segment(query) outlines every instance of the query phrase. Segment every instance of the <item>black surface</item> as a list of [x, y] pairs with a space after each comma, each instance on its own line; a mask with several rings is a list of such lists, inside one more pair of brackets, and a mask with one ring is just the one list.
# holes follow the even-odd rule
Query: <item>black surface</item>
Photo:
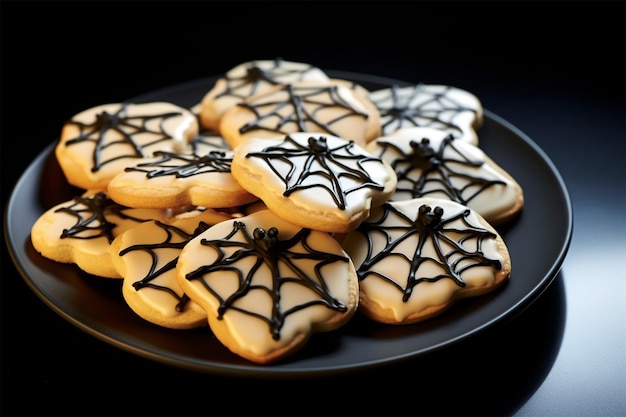
[[[1, 2], [2, 103], [2, 197], [4, 206], [19, 177], [40, 152], [56, 139], [63, 121], [85, 108], [108, 102], [116, 102], [156, 89], [218, 74], [245, 60], [280, 56], [330, 69], [380, 75], [408, 81], [454, 85], [476, 94], [487, 108], [517, 126], [544, 150], [563, 177], [574, 206], [574, 232], [571, 247], [559, 275], [538, 300], [519, 316], [460, 343], [421, 358], [352, 375], [292, 381], [218, 377], [165, 365], [118, 349], [82, 331], [57, 315], [32, 292], [13, 265], [5, 248], [2, 260], [2, 415], [134, 415], [261, 414], [492, 415], [622, 416], [626, 414], [626, 343], [625, 314], [626, 273], [623, 267], [626, 204], [624, 74], [624, 2], [406, 2], [226, 3], [204, 2], [47, 3]], [[283, 395], [304, 404], [297, 409], [283, 408]], [[280, 15], [261, 14], [261, 10], [287, 8], [288, 22]], [[243, 397], [234, 403], [224, 398]]]

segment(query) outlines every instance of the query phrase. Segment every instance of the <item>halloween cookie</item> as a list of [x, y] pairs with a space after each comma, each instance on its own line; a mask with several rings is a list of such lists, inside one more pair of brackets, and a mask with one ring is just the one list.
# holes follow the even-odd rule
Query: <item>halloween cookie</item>
[[279, 361], [293, 354], [302, 348], [314, 333], [332, 331], [346, 324], [358, 308], [358, 282], [353, 263], [336, 240], [327, 233], [300, 227], [287, 222], [267, 209], [243, 217], [218, 223], [192, 239], [181, 251], [177, 263], [178, 278], [185, 293], [206, 310], [210, 327], [218, 339], [232, 352], [251, 361], [264, 364]]
[[145, 208], [159, 208], [182, 207], [190, 205], [212, 208], [228, 208], [250, 203], [259, 199], [241, 187], [231, 174], [233, 151], [225, 147], [222, 138], [217, 135], [201, 135], [194, 139], [193, 146], [181, 152], [163, 151], [156, 151], [153, 158], [144, 158], [134, 165], [126, 167], [124, 171], [113, 177], [108, 183], [107, 191], [112, 200], [130, 207]]
[[373, 209], [371, 216], [354, 231], [346, 235], [342, 245], [353, 261], [359, 278], [360, 300], [359, 311], [375, 321], [391, 324], [406, 324], [420, 322], [440, 314], [462, 298], [479, 296], [495, 290], [509, 279], [511, 270], [510, 256], [504, 240], [486, 220], [472, 209], [450, 200], [430, 198], [417, 198], [411, 200], [391, 201]]
[[105, 190], [110, 179], [124, 170], [127, 166], [147, 157], [152, 157], [155, 151], [181, 151], [197, 136], [199, 129], [197, 118], [190, 110], [167, 102], [152, 102], [139, 104], [127, 103], [104, 104], [80, 112], [64, 124], [60, 139], [55, 148], [56, 157], [68, 182], [72, 185], [85, 190]]
[[86, 273], [107, 278], [122, 278], [111, 261], [110, 245], [114, 238], [125, 231], [148, 220], [168, 221], [168, 212], [160, 209], [137, 209], [125, 207], [114, 202], [103, 192], [88, 191], [83, 195], [50, 208], [39, 217], [31, 228], [31, 241], [36, 251], [46, 258], [62, 263], [75, 264]]
[[111, 259], [116, 270], [123, 279], [122, 294], [129, 307], [139, 316], [153, 324], [174, 329], [188, 329], [207, 325], [207, 315], [202, 307], [189, 299], [182, 289], [177, 278], [176, 265], [181, 249], [193, 238], [218, 222], [230, 219], [230, 217], [208, 209], [199, 208], [179, 214], [166, 223], [158, 220], [148, 221], [131, 228], [117, 236], [110, 245]]
[[404, 128], [370, 142], [365, 148], [372, 154], [388, 162], [396, 172], [398, 183], [392, 200], [402, 200], [420, 197], [429, 197], [450, 199], [473, 209], [493, 224], [500, 224], [510, 220], [521, 212], [524, 204], [523, 189], [515, 179], [478, 147], [466, 141], [460, 140], [444, 130], [429, 128]]
[[284, 84], [306, 80], [327, 81], [328, 77], [322, 70], [309, 64], [284, 60], [280, 58], [270, 60], [255, 60], [242, 63], [232, 68], [216, 81], [214, 85], [203, 97], [199, 107], [199, 116], [202, 127], [219, 132], [220, 120], [225, 111], [233, 107], [238, 103], [250, 96], [254, 95], [280, 84]]
[[224, 113], [221, 119], [219, 131], [233, 148], [251, 138], [267, 138], [291, 133], [304, 132], [321, 133], [340, 137], [363, 145], [381, 134], [380, 116], [377, 109], [361, 89], [351, 87], [348, 82], [333, 80], [331, 81], [304, 81], [278, 85], [246, 99]]
[[447, 85], [425, 84], [401, 86], [396, 85], [371, 92], [368, 97], [375, 105], [379, 111], [382, 128], [382, 135], [388, 135], [401, 128], [420, 127], [429, 127], [443, 130], [462, 140], [478, 145], [478, 138], [477, 131], [483, 124], [483, 111], [482, 104], [476, 96], [462, 89]]
[[305, 133], [301, 132], [273, 138], [261, 139], [250, 139], [236, 148], [232, 166], [232, 174], [243, 187], [260, 198], [268, 208], [284, 219], [300, 226], [328, 232], [343, 233], [353, 229], [368, 216], [371, 207], [379, 205], [388, 200], [394, 191], [397, 181], [395, 173], [388, 163], [372, 155], [354, 142], [334, 136], [317, 133]]

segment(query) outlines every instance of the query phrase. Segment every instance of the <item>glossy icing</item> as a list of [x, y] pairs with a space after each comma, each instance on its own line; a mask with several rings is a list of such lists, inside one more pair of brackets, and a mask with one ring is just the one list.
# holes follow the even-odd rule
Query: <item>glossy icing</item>
[[200, 208], [180, 214], [167, 223], [158, 220], [145, 222], [126, 231], [116, 238], [111, 247], [111, 254], [117, 270], [124, 279], [123, 286], [123, 294], [130, 307], [141, 317], [155, 324], [171, 328], [189, 328], [207, 325], [206, 313], [202, 307], [189, 299], [178, 282], [176, 265], [181, 249], [193, 238], [218, 222], [230, 219], [230, 217], [210, 210]]
[[420, 197], [430, 197], [450, 199], [473, 209], [490, 221], [498, 220], [503, 214], [515, 209], [522, 197], [520, 187], [515, 180], [492, 160], [478, 147], [468, 142], [453, 138], [450, 133], [438, 128], [403, 128], [369, 143], [366, 148], [372, 154], [388, 162], [397, 174], [398, 183], [392, 200], [402, 200]]
[[107, 190], [113, 199], [128, 206], [165, 208], [178, 206], [191, 205], [216, 208], [232, 207], [257, 200], [257, 198], [243, 189], [231, 174], [233, 151], [227, 147], [219, 135], [199, 135], [188, 148], [180, 152], [156, 151], [153, 158], [143, 158], [140, 162], [125, 168], [123, 172], [115, 176], [109, 181]]
[[109, 278], [121, 278], [112, 263], [109, 251], [111, 243], [115, 237], [127, 230], [145, 221], [155, 219], [166, 221], [168, 216], [167, 211], [156, 209], [134, 209], [122, 206], [114, 202], [103, 192], [90, 192], [55, 206], [43, 213], [33, 225], [31, 229], [31, 240], [35, 249], [45, 257], [64, 263], [74, 263], [84, 271], [96, 275]]
[[248, 97], [280, 84], [286, 84], [306, 80], [325, 81], [329, 78], [322, 70], [309, 64], [284, 60], [280, 58], [270, 60], [255, 60], [242, 63], [232, 68], [216, 81], [215, 85], [206, 93], [201, 102], [199, 112], [201, 122], [204, 127], [217, 129], [219, 125], [219, 120], [225, 111]]
[[458, 138], [476, 145], [478, 144], [478, 137], [476, 131], [482, 124], [483, 112], [482, 105], [476, 96], [464, 90], [455, 87], [444, 85], [417, 84], [403, 87], [397, 85], [371, 92], [369, 98], [379, 110], [382, 127], [382, 135], [388, 135], [401, 128], [420, 127], [429, 127], [444, 130]]
[[[252, 175], [264, 187], [248, 190], [257, 193], [267, 206], [279, 215], [286, 215], [284, 203], [288, 200], [289, 204], [301, 212], [302, 218], [290, 220], [306, 228], [310, 223], [307, 214], [314, 216], [323, 216], [330, 223], [351, 223], [355, 216], [366, 216], [371, 206], [380, 204], [388, 199], [396, 186], [396, 176], [389, 165], [353, 142], [334, 136], [301, 132], [271, 139], [251, 139], [237, 148], [233, 162], [233, 173], [237, 179]], [[323, 225], [315, 226], [320, 230], [324, 230]]]
[[324, 232], [301, 228], [283, 220], [268, 210], [262, 210], [244, 217], [219, 223], [191, 240], [181, 251], [177, 267], [179, 280], [189, 296], [204, 307], [208, 314], [211, 328], [218, 325], [229, 334], [215, 333], [230, 348], [250, 359], [257, 360], [289, 346], [301, 337], [307, 338], [313, 331], [330, 330], [343, 324], [353, 313], [358, 301], [356, 278], [352, 264], [337, 241]]
[[371, 112], [377, 110], [373, 106], [369, 108], [363, 103], [364, 97], [359, 99], [356, 90], [349, 88], [348, 84], [343, 82], [322, 82], [303, 81], [295, 83], [280, 85], [244, 100], [224, 114], [220, 122], [219, 131], [233, 148], [251, 138], [266, 138], [284, 134], [300, 132], [317, 132], [340, 137], [361, 144], [366, 143], [374, 133], [378, 135], [380, 130], [372, 131], [370, 123], [378, 123], [378, 118]]
[[476, 212], [455, 202], [442, 199], [421, 198], [386, 203], [372, 211], [372, 215], [354, 231], [347, 235], [342, 245], [355, 264], [359, 278], [360, 291], [377, 309], [390, 311], [389, 323], [399, 323], [414, 315], [431, 308], [441, 308], [454, 302], [461, 293], [476, 294], [488, 291], [502, 281], [502, 273], [508, 274], [510, 267], [506, 246], [497, 240], [498, 235], [492, 227], [487, 227]]
[[127, 166], [143, 158], [152, 156], [155, 151], [181, 151], [197, 136], [199, 129], [198, 122], [194, 114], [189, 110], [171, 103], [164, 102], [138, 103], [114, 103], [100, 105], [80, 112], [64, 124], [60, 140], [55, 149], [56, 156], [70, 184], [86, 189], [105, 189], [110, 178], [122, 171]]

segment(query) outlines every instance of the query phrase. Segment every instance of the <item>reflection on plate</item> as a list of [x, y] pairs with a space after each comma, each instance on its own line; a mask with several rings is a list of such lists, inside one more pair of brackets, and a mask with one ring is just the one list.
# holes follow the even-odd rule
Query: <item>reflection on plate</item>
[[[57, 263], [41, 257], [30, 244], [30, 227], [43, 212], [55, 204], [71, 199], [81, 192], [67, 184], [55, 159], [52, 142], [31, 164], [15, 187], [7, 208], [5, 220], [5, 237], [16, 266], [31, 289], [54, 311], [77, 327], [106, 342], [138, 355], [174, 366], [210, 373], [252, 376], [298, 376], [330, 374], [394, 363], [434, 351], [469, 337], [499, 321], [519, 313], [539, 296], [557, 275], [569, 247], [573, 223], [570, 200], [560, 175], [543, 151], [519, 130], [490, 111], [485, 110], [484, 124], [478, 132], [481, 148], [520, 183], [525, 192], [525, 206], [519, 218], [499, 230], [509, 248], [513, 268], [510, 281], [503, 287], [493, 293], [459, 302], [444, 314], [425, 322], [407, 326], [394, 326], [375, 323], [358, 315], [338, 331], [314, 335], [302, 350], [284, 362], [267, 366], [255, 364], [229, 352], [211, 333], [208, 328], [185, 331], [162, 328], [151, 324], [136, 316], [121, 297], [121, 281], [95, 277], [84, 273], [75, 266]], [[196, 105], [217, 79], [213, 77], [167, 88], [136, 97], [132, 101], [170, 101], [189, 108]], [[329, 71], [332, 76], [354, 81], [372, 90], [406, 82], [361, 74]]]

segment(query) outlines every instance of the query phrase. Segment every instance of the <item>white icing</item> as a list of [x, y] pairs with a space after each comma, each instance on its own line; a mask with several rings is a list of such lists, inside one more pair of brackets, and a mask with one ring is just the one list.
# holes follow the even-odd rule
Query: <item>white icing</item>
[[226, 73], [226, 77], [232, 79], [239, 79], [244, 78], [249, 67], [256, 67], [262, 69], [269, 78], [276, 83], [280, 83], [285, 84], [305, 80], [315, 80], [324, 81], [328, 80], [328, 76], [320, 69], [309, 64], [305, 63], [281, 60], [256, 60], [240, 64], [234, 67]]
[[[103, 104], [83, 111], [74, 116], [70, 122], [64, 125], [61, 138], [56, 148], [56, 155], [70, 182], [84, 188], [98, 188], [105, 189], [110, 178], [122, 171], [127, 166], [136, 162], [140, 158], [152, 156], [153, 152], [158, 150], [171, 151], [181, 151], [196, 137], [199, 127], [195, 115], [189, 110], [167, 102], [153, 102], [138, 104], [128, 104], [125, 110], [119, 114], [118, 118], [136, 118], [106, 130], [102, 138], [99, 138], [101, 131], [97, 128], [90, 132], [88, 127], [84, 130], [72, 121], [90, 125], [96, 123], [97, 117], [105, 112], [111, 115], [117, 114], [122, 107], [122, 103]], [[101, 166], [94, 172], [94, 154], [99, 141], [101, 145], [100, 156]], [[75, 139], [88, 132], [88, 139], [78, 143], [68, 144], [69, 140]], [[149, 116], [159, 115], [168, 113], [181, 113], [175, 116], [166, 118]], [[140, 148], [140, 154], [136, 153], [136, 147]], [[83, 175], [79, 175], [76, 170], [80, 170]], [[165, 137], [167, 140], [158, 140]]]
[[[194, 210], [190, 212], [180, 214], [171, 221], [170, 225], [182, 230], [186, 235], [169, 231], [158, 225], [153, 221], [143, 223], [128, 230], [118, 237], [121, 241], [119, 249], [120, 251], [136, 245], [154, 245], [151, 250], [157, 260], [153, 271], [157, 271], [170, 262], [177, 259], [182, 249], [174, 247], [158, 247], [158, 245], [167, 242], [169, 246], [177, 244], [186, 244], [201, 222], [206, 222], [209, 226], [230, 218], [209, 210]], [[124, 285], [128, 291], [134, 292], [137, 296], [139, 301], [153, 313], [160, 315], [160, 321], [167, 321], [182, 314], [175, 309], [180, 301], [165, 291], [148, 287], [143, 287], [137, 290], [133, 287], [134, 283], [141, 281], [149, 275], [153, 260], [152, 255], [143, 249], [128, 251], [122, 255], [112, 254], [120, 257], [125, 267]], [[173, 268], [155, 276], [149, 283], [170, 289], [180, 297], [185, 293], [178, 282], [176, 269]], [[193, 310], [204, 315], [204, 309], [198, 304], [192, 301], [187, 304], [185, 308]], [[133, 310], [145, 312], [145, 308], [132, 304]], [[131, 299], [127, 299], [131, 305]]]
[[[488, 220], [495, 218], [517, 205], [519, 186], [510, 176], [504, 175], [495, 168], [495, 162], [487, 163], [486, 153], [476, 146], [468, 142], [455, 139], [452, 146], [446, 146], [441, 158], [445, 160], [445, 166], [454, 172], [450, 177], [450, 183], [456, 190], [462, 190], [461, 195], [467, 206], [475, 210]], [[392, 165], [406, 159], [412, 152], [410, 141], [420, 142], [424, 138], [429, 139], [431, 148], [438, 153], [442, 143], [449, 133], [443, 130], [431, 128], [416, 128], [401, 129], [387, 136], [383, 136], [369, 143], [366, 148], [372, 154], [383, 159]], [[451, 199], [443, 190], [443, 186], [440, 181], [428, 181], [420, 191], [428, 197]], [[401, 189], [411, 189], [413, 184], [399, 175], [397, 189], [391, 199], [399, 201], [414, 198], [412, 194]], [[484, 179], [488, 181], [500, 181], [504, 183], [491, 184], [487, 188], [480, 190], [480, 185], [468, 187], [468, 179], [456, 174], [460, 174]], [[415, 181], [424, 173], [420, 167], [414, 167], [406, 175], [409, 179]], [[428, 175], [428, 179], [444, 179], [436, 170]], [[477, 166], [460, 163], [468, 160], [481, 164]], [[396, 170], [402, 170], [408, 167], [406, 163], [397, 165]], [[384, 147], [385, 143], [394, 145]]]
[[[336, 310], [321, 306], [305, 308], [293, 314], [287, 315], [278, 340], [273, 339], [268, 324], [262, 320], [240, 312], [232, 308], [226, 310], [223, 318], [230, 334], [237, 344], [255, 355], [265, 355], [290, 343], [300, 333], [310, 333], [315, 324], [326, 321], [337, 314]], [[181, 252], [177, 266], [179, 277], [190, 297], [204, 306], [210, 316], [216, 317], [219, 300], [208, 291], [198, 279], [186, 280], [187, 274], [206, 265], [212, 265], [217, 258], [217, 251], [200, 243], [202, 239], [223, 239], [233, 231], [234, 219], [217, 224], [189, 242]], [[355, 306], [351, 286], [350, 263], [341, 261], [331, 263], [321, 268], [321, 273], [330, 294], [347, 305]], [[300, 228], [279, 218], [269, 210], [262, 210], [236, 220], [245, 222], [248, 234], [252, 235], [255, 228], [261, 227], [267, 230], [272, 227], [278, 227], [280, 240], [286, 240], [298, 232]], [[223, 298], [227, 298], [240, 288], [239, 278], [234, 271], [220, 271], [204, 274], [201, 278]], [[280, 308], [284, 312], [290, 308], [320, 298], [302, 285], [284, 283], [280, 290]], [[253, 289], [233, 305], [261, 314], [265, 317], [272, 317], [272, 300], [267, 291]], [[345, 256], [340, 244], [326, 233], [313, 230], [307, 241], [314, 248], [320, 251]], [[268, 266], [264, 264], [253, 276], [251, 285], [265, 287], [271, 291], [275, 291], [273, 277]], [[294, 263], [302, 268], [309, 279], [317, 281], [313, 262], [294, 259]], [[255, 255], [235, 263], [236, 268], [245, 276], [256, 260]], [[242, 248], [221, 245], [225, 258]], [[294, 272], [281, 263], [281, 277], [295, 276]], [[235, 242], [246, 242], [240, 230], [228, 241]], [[289, 250], [306, 253], [300, 242]]]
[[[432, 85], [420, 84], [395, 89], [387, 88], [374, 91], [369, 94], [369, 98], [381, 112], [381, 123], [383, 127], [383, 135], [388, 135], [401, 128], [409, 128], [414, 126], [425, 127], [433, 127], [453, 134], [461, 140], [474, 144], [478, 144], [478, 137], [475, 130], [482, 124], [482, 105], [476, 96], [462, 89], [444, 85]], [[384, 113], [394, 109], [413, 110], [404, 114], [408, 120], [394, 120], [393, 115]]]
[[[217, 128], [217, 122], [225, 111], [236, 105], [244, 99], [273, 87], [277, 84], [284, 84], [307, 80], [316, 81], [326, 81], [330, 78], [320, 69], [304, 63], [280, 60], [256, 60], [239, 64], [231, 69], [222, 77], [218, 79], [214, 85], [204, 96], [198, 108], [203, 124], [207, 127]], [[248, 68], [257, 67], [263, 70], [265, 75], [268, 79], [256, 79], [250, 80], [246, 78]]]
[[[423, 281], [417, 284], [407, 302], [402, 301], [403, 292], [388, 282], [373, 275], [368, 275], [359, 281], [360, 291], [373, 303], [384, 309], [392, 310], [395, 321], [400, 322], [410, 315], [430, 307], [449, 303], [453, 301], [458, 292], [472, 289], [489, 287], [495, 284], [497, 269], [490, 266], [468, 268], [459, 275], [466, 284], [465, 288], [460, 287], [451, 279], [445, 278], [432, 282]], [[419, 234], [417, 233], [393, 250], [394, 256], [387, 256], [368, 270], [378, 272], [393, 279], [401, 288], [406, 288], [410, 269], [410, 262], [415, 256]], [[389, 203], [411, 219], [416, 219], [419, 208], [426, 203], [433, 209], [438, 206], [444, 209], [443, 220], [448, 219], [468, 208], [448, 200], [424, 198]], [[361, 232], [355, 231], [347, 235], [342, 245], [353, 261], [357, 269], [361, 266], [366, 258], [369, 245], [367, 239]], [[431, 261], [422, 263], [416, 272], [415, 278], [433, 277], [446, 272], [441, 266]], [[486, 258], [502, 262], [504, 258], [498, 247], [495, 239], [490, 238], [482, 241], [482, 250]], [[390, 226], [407, 226], [395, 216], [390, 216], [382, 223], [392, 243], [406, 232], [406, 230], [391, 230]], [[377, 254], [388, 245], [387, 235], [380, 233], [369, 233], [373, 243], [372, 254]], [[420, 253], [421, 257], [439, 259], [430, 239]], [[476, 212], [472, 210], [466, 219], [473, 225], [484, 228]], [[469, 251], [477, 251], [475, 238], [463, 241], [462, 246]], [[457, 228], [465, 231], [467, 227], [460, 219], [446, 224], [446, 228]], [[383, 211], [380, 207], [372, 211], [371, 219], [378, 219]], [[440, 239], [445, 254], [453, 249]], [[448, 232], [447, 236], [458, 243], [458, 234]], [[451, 257], [450, 264], [457, 258]]]
[[[279, 86], [246, 99], [245, 104], [252, 106], [255, 111], [244, 108], [236, 108], [232, 111], [225, 113], [220, 123], [220, 130], [229, 142], [235, 146], [245, 140], [256, 137], [268, 138], [276, 136], [278, 132], [286, 134], [303, 131], [330, 134], [363, 144], [367, 141], [370, 130], [370, 111], [355, 97], [355, 93], [343, 82], [324, 82], [302, 81], [290, 84], [291, 88]], [[250, 122], [260, 127], [241, 133], [239, 129]], [[330, 94], [334, 86], [336, 94]]]
[[[302, 184], [312, 184], [316, 186], [295, 191], [288, 196], [291, 203], [304, 211], [334, 219], [341, 222], [349, 221], [354, 215], [370, 209], [373, 199], [377, 201], [386, 200], [395, 187], [396, 179], [392, 169], [380, 160], [376, 158], [372, 161], [362, 163], [362, 167], [366, 170], [373, 183], [383, 187], [382, 191], [367, 187], [345, 194], [346, 207], [342, 210], [338, 207], [325, 187], [333, 189], [333, 184], [326, 178], [320, 175], [310, 175]], [[285, 135], [268, 139], [251, 139], [236, 148], [233, 162], [245, 167], [247, 172], [258, 177], [258, 182], [264, 185], [263, 190], [249, 190], [250, 192], [273, 193], [273, 198], [268, 200], [265, 204], [271, 204], [271, 200], [283, 198], [283, 194], [287, 187], [284, 182], [292, 166], [286, 163], [281, 163], [276, 160], [272, 162], [278, 173], [272, 171], [262, 157], [245, 157], [252, 152], [260, 152], [270, 146], [282, 145], [286, 149], [297, 149], [292, 144], [285, 141]], [[307, 149], [309, 137], [321, 138], [325, 136], [329, 150], [346, 145], [348, 141], [334, 136], [315, 133], [306, 133], [302, 132], [288, 135], [291, 139]], [[339, 179], [341, 190], [348, 190], [352, 187], [362, 184], [342, 175]], [[302, 170], [308, 154], [302, 157], [289, 157], [289, 161], [295, 165], [297, 173]], [[369, 157], [373, 155], [355, 143], [352, 149], [354, 154]], [[359, 158], [342, 160], [349, 168], [358, 169], [357, 163]], [[308, 171], [327, 171], [315, 159]], [[293, 178], [289, 185], [292, 187], [297, 178]]]
[[[106, 236], [93, 237], [103, 232], [98, 227], [102, 224], [97, 220], [90, 222], [88, 228], [78, 233], [73, 237], [62, 238], [63, 230], [70, 230], [79, 222], [85, 221], [94, 214], [87, 206], [81, 203], [76, 205], [73, 199], [50, 208], [40, 216], [31, 229], [31, 238], [34, 246], [42, 255], [63, 263], [76, 263], [80, 268], [89, 273], [105, 277], [116, 278], [120, 277], [112, 264], [109, 252], [110, 242]], [[139, 221], [118, 216], [115, 212], [108, 212], [103, 215], [107, 221], [115, 225], [111, 231], [114, 238], [125, 231], [138, 225]], [[166, 221], [166, 211], [157, 209], [124, 209], [123, 214], [145, 220], [157, 219]], [[73, 214], [57, 211], [58, 209], [72, 207]], [[92, 197], [94, 192], [86, 192], [83, 197]], [[76, 217], [80, 215], [80, 220]]]

